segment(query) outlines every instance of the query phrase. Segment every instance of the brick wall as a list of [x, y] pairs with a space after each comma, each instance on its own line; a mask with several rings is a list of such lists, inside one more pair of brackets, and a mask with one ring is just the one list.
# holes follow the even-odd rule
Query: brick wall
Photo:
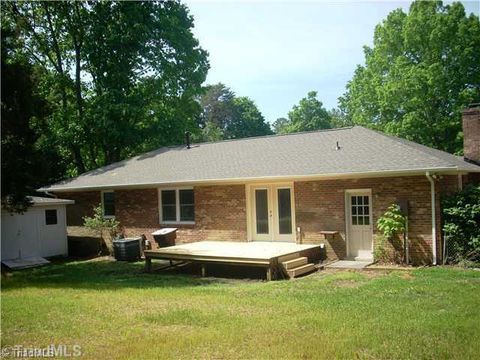
[[480, 164], [480, 107], [476, 107], [464, 110], [462, 116], [464, 139], [464, 157], [470, 160]]
[[[247, 240], [246, 227], [246, 197], [244, 185], [234, 185], [230, 186], [201, 186], [195, 187], [195, 225], [171, 225], [167, 227], [177, 227], [177, 242], [181, 243], [205, 240], [219, 240], [242, 241]], [[153, 242], [152, 232], [161, 228], [159, 216], [158, 189], [115, 190], [115, 203], [116, 219], [120, 221], [121, 227], [126, 236], [136, 236], [144, 234]], [[83, 223], [82, 216], [92, 216], [93, 210], [101, 201], [101, 191], [93, 191], [89, 192], [74, 192], [57, 194], [63, 198], [75, 200], [75, 205], [67, 206], [67, 225], [72, 226], [81, 226]]]
[[201, 233], [201, 238], [205, 240], [222, 240], [243, 241], [247, 240], [246, 196], [245, 185], [233, 185], [231, 186], [207, 186], [195, 187], [195, 201], [196, 205], [195, 220], [195, 229]]
[[101, 197], [100, 192], [96, 191], [83, 191], [81, 192], [59, 193], [57, 194], [59, 198], [74, 200], [76, 204], [68, 205], [66, 206], [67, 212], [67, 225], [72, 226], [83, 226], [83, 216], [93, 216], [93, 209], [98, 206], [101, 202]]
[[[368, 179], [295, 182], [296, 225], [301, 228], [301, 240], [306, 243], [316, 243], [325, 242], [327, 249], [327, 257], [332, 258], [342, 258], [346, 256], [345, 189], [372, 189], [372, 211], [374, 236], [378, 234], [375, 224], [378, 219], [386, 210], [388, 206], [402, 200], [409, 200], [409, 236], [411, 243], [410, 256], [417, 263], [429, 263], [431, 259], [431, 246], [432, 242], [431, 231], [431, 209], [430, 184], [425, 176], [418, 176], [414, 177], [395, 177]], [[439, 201], [441, 189], [447, 186], [449, 191], [455, 190], [459, 180], [452, 176], [437, 182], [437, 197]], [[438, 226], [437, 247], [437, 256], [441, 255], [440, 239], [441, 235], [439, 203], [437, 200], [437, 222]], [[333, 239], [319, 234], [323, 230], [340, 231]]]
[[[400, 200], [408, 200], [410, 206], [409, 221], [410, 239], [412, 244], [411, 257], [418, 263], [431, 262], [431, 229], [430, 184], [424, 175], [414, 177], [394, 177], [370, 179], [331, 180], [296, 182], [294, 186], [296, 214], [296, 225], [301, 228], [300, 240], [305, 243], [326, 243], [328, 258], [342, 258], [346, 256], [345, 217], [345, 189], [372, 189], [372, 203], [373, 227], [376, 231], [376, 222], [389, 205]], [[238, 185], [224, 186], [195, 186], [195, 225], [178, 225], [177, 239], [179, 243], [207, 240], [245, 241], [247, 237], [246, 198], [245, 185]], [[159, 220], [158, 189], [138, 189], [136, 190], [116, 190], [116, 206], [117, 218], [127, 236], [136, 236], [142, 234], [153, 240], [150, 234], [161, 227]], [[68, 225], [82, 225], [82, 216], [93, 214], [91, 210], [101, 202], [100, 192], [73, 192], [59, 194], [61, 198], [73, 199], [76, 203], [67, 207], [67, 217]], [[437, 183], [437, 215], [438, 233], [437, 246], [439, 259], [441, 254], [440, 198], [442, 194], [456, 191], [458, 187], [458, 176], [444, 176]], [[326, 239], [319, 233], [323, 230], [337, 230], [340, 234]]]

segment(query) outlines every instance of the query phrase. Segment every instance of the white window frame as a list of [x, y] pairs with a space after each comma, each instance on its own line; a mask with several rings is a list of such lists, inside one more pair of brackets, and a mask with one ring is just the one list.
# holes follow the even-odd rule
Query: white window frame
[[[194, 225], [196, 221], [180, 221], [180, 203], [179, 190], [190, 190], [194, 191], [194, 187], [169, 187], [167, 188], [159, 188], [158, 191], [159, 216], [159, 224], [171, 225], [175, 224]], [[161, 192], [163, 191], [175, 191], [176, 220], [177, 221], [163, 221], [163, 213], [162, 199]], [[195, 202], [194, 204], [194, 215], [195, 213]], [[195, 197], [195, 191], [194, 193], [194, 199]]]
[[[109, 219], [114, 219], [115, 217], [115, 215], [105, 215], [104, 200], [104, 194], [107, 193], [115, 193], [114, 190], [105, 190], [101, 192], [101, 198], [102, 214], [104, 218]], [[116, 211], [116, 205], [115, 207], [115, 213]]]

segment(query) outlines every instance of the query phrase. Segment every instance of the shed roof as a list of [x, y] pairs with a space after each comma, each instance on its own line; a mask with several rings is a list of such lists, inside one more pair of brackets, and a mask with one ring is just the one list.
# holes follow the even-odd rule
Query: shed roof
[[[146, 186], [167, 184], [190, 183], [202, 183], [267, 179], [296, 178], [338, 176], [380, 176], [390, 174], [413, 174], [428, 171], [440, 173], [444, 172], [480, 172], [480, 166], [469, 163], [457, 156], [412, 142], [358, 126], [345, 128], [260, 137], [195, 144], [189, 150], [184, 146], [165, 147], [88, 172], [76, 177], [39, 189], [45, 191], [64, 191]], [[335, 148], [338, 141], [339, 149]]]
[[51, 198], [32, 196], [27, 197], [32, 201], [33, 205], [31, 206], [37, 206], [35, 207], [42, 206], [65, 205], [70, 204], [74, 204], [74, 200], [61, 199], [57, 198]]

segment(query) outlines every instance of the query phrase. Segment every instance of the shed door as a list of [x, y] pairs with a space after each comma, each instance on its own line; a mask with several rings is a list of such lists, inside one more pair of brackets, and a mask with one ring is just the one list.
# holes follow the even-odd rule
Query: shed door
[[38, 228], [38, 215], [36, 210], [30, 210], [23, 214], [16, 214], [12, 215], [8, 214], [2, 214], [2, 259], [12, 259], [20, 257], [24, 258], [39, 255]]
[[348, 239], [348, 256], [356, 260], [371, 260], [373, 257], [373, 232], [371, 211], [372, 207], [371, 195], [369, 191], [368, 192], [362, 191], [364, 192], [351, 192], [347, 193]]

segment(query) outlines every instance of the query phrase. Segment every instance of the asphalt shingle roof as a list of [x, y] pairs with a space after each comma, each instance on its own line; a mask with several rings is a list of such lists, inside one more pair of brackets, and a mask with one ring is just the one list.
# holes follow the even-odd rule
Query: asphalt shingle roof
[[[131, 186], [237, 180], [247, 179], [341, 175], [356, 174], [434, 171], [451, 171], [480, 172], [480, 166], [469, 163], [454, 155], [358, 126], [346, 128], [308, 132], [285, 135], [269, 136], [217, 142], [194, 144], [189, 150], [184, 146], [162, 148], [85, 173], [75, 178], [69, 179], [41, 189], [51, 191], [108, 188]], [[341, 149], [336, 149], [337, 141]]]

